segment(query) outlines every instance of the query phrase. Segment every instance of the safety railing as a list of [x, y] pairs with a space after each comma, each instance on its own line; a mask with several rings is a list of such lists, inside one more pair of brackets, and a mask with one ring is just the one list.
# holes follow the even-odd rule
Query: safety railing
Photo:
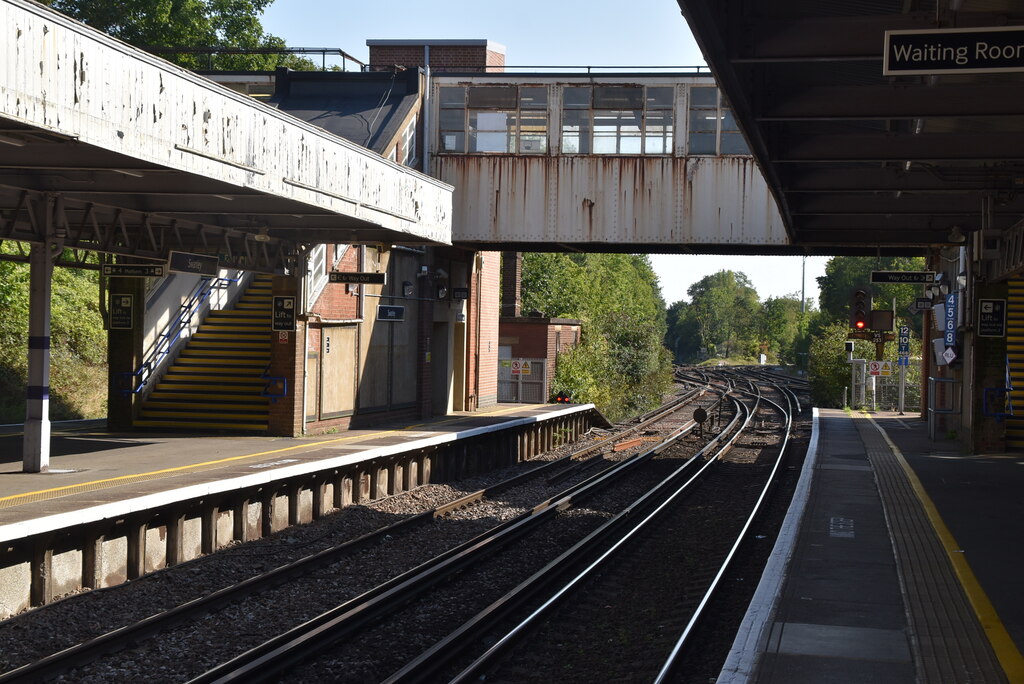
[[155, 343], [141, 364], [133, 371], [119, 373], [119, 386], [123, 395], [137, 394], [144, 389], [156, 371], [165, 361], [184, 332], [191, 328], [192, 321], [215, 289], [222, 289], [232, 283], [238, 282], [237, 278], [216, 278], [202, 278], [193, 289], [179, 309], [178, 313], [165, 327], [158, 336]]
[[271, 403], [276, 403], [277, 399], [287, 396], [288, 388], [288, 382], [286, 377], [282, 376], [273, 376], [269, 375], [270, 367], [269, 363], [263, 371], [260, 378], [266, 382], [261, 392], [261, 396], [269, 398]]

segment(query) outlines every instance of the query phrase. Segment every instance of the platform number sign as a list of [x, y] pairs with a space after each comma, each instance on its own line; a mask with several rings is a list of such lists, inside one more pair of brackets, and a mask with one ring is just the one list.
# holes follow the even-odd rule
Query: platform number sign
[[897, 366], [909, 366], [909, 351], [910, 329], [908, 326], [902, 326], [899, 328], [898, 343]]
[[958, 300], [957, 293], [950, 293], [946, 296], [945, 305], [944, 338], [944, 345], [947, 347], [954, 347], [957, 343], [957, 328]]

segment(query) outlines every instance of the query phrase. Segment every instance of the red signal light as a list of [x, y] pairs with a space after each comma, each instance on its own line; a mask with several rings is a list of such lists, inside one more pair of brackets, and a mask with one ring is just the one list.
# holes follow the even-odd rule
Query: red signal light
[[856, 321], [855, 326], [858, 329], [862, 329], [865, 327], [865, 323], [863, 320], [860, 320]]

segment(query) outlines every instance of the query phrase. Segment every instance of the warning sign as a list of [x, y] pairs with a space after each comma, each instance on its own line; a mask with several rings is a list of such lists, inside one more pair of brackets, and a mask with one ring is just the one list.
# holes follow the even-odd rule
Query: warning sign
[[890, 361], [870, 361], [868, 364], [868, 373], [872, 376], [890, 376], [892, 372], [892, 366]]
[[522, 361], [517, 359], [511, 362], [511, 372], [513, 375], [517, 375], [521, 374]]
[[522, 363], [520, 373], [522, 375], [531, 375], [531, 365], [529, 361], [524, 360]]

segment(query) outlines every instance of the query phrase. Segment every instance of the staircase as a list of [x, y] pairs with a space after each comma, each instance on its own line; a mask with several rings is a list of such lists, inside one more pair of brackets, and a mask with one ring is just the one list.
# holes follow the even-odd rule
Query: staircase
[[272, 276], [257, 275], [232, 310], [212, 310], [189, 340], [177, 359], [166, 371], [144, 403], [134, 423], [135, 427], [266, 431], [268, 427], [268, 399], [260, 395], [267, 381], [260, 377], [270, 360]]
[[1010, 395], [1013, 411], [1016, 415], [1006, 419], [1006, 448], [1011, 451], [1024, 450], [1024, 280], [1009, 280], [1008, 284], [1007, 307], [1007, 361], [1009, 380], [1014, 390]]

